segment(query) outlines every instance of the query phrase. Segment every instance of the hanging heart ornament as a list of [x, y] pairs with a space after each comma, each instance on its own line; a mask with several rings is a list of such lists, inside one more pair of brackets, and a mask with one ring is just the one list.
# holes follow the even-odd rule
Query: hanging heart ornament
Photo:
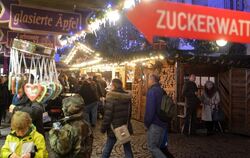
[[42, 101], [42, 103], [45, 103], [53, 97], [55, 93], [55, 88], [56, 88], [54, 83], [48, 83], [44, 82], [41, 84], [47, 87], [47, 91]]
[[41, 102], [44, 98], [47, 92], [47, 86], [42, 84], [38, 84], [42, 87], [42, 90], [38, 97], [36, 99], [37, 102]]
[[36, 84], [26, 83], [24, 89], [25, 93], [30, 100], [31, 101], [35, 101], [39, 96], [43, 90], [43, 88], [40, 84]]

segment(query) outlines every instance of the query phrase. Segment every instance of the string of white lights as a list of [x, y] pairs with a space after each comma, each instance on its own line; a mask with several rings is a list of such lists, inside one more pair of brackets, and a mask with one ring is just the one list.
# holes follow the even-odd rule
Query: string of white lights
[[[68, 55], [65, 59], [64, 62], [65, 64], [69, 64], [77, 52], [78, 51], [80, 50], [84, 52], [85, 53], [89, 54], [93, 54], [94, 52], [94, 51], [85, 45], [81, 43], [76, 43], [74, 47], [72, 49]], [[97, 55], [98, 57], [98, 54]]]

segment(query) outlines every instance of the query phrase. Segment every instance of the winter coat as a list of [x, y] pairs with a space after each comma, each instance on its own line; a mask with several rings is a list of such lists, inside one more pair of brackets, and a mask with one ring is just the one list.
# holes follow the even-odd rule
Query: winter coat
[[94, 84], [93, 86], [93, 83], [89, 83], [88, 81], [84, 81], [83, 84], [80, 89], [79, 93], [84, 100], [86, 106], [87, 105], [91, 104], [99, 100], [97, 92], [97, 88]]
[[19, 156], [26, 153], [31, 153], [32, 157], [34, 156], [34, 158], [46, 158], [48, 157], [48, 153], [46, 149], [45, 139], [44, 139], [43, 135], [42, 135], [36, 131], [36, 129], [33, 125], [29, 130], [29, 132], [23, 137], [18, 137], [15, 132], [16, 131], [11, 131], [11, 132], [7, 137], [5, 141], [5, 143], [1, 150], [1, 157], [4, 158], [8, 158], [12, 153], [16, 153]]
[[145, 127], [149, 128], [151, 124], [154, 124], [159, 126], [163, 128], [167, 128], [167, 123], [164, 122], [160, 120], [157, 114], [158, 109], [160, 109], [162, 99], [164, 91], [163, 90], [161, 87], [161, 85], [157, 83], [157, 84], [152, 85], [149, 89], [147, 93], [146, 104], [146, 110], [144, 118], [144, 123]]
[[202, 120], [205, 121], [212, 121], [212, 113], [215, 108], [218, 108], [218, 105], [220, 101], [220, 97], [218, 92], [215, 92], [213, 96], [210, 99], [206, 94], [206, 93], [203, 94], [201, 98], [203, 106], [202, 109]]
[[0, 106], [4, 106], [2, 107], [6, 108], [11, 104], [11, 100], [12, 96], [9, 90], [8, 89], [8, 81], [4, 82], [6, 83], [0, 85]]
[[97, 80], [95, 81], [97, 85], [98, 95], [101, 97], [105, 97], [107, 92], [106, 93], [107, 84], [104, 80], [100, 79], [102, 80]]
[[35, 126], [38, 132], [42, 134], [42, 135], [46, 135], [45, 134], [43, 123], [43, 114], [44, 110], [41, 104], [40, 104], [36, 102], [32, 102], [28, 99], [26, 95], [25, 94], [22, 98], [18, 98], [17, 95], [14, 95], [12, 102], [12, 104], [16, 106], [14, 109], [14, 113], [16, 111], [21, 111], [29, 113], [32, 119], [32, 122]]
[[196, 107], [200, 104], [200, 100], [198, 98], [195, 93], [198, 92], [198, 89], [196, 84], [194, 83], [196, 82], [188, 81], [186, 82], [185, 83], [183, 87], [182, 93], [185, 98], [186, 104], [187, 107], [189, 108], [196, 109]]
[[72, 97], [72, 98], [65, 101], [65, 98], [63, 101], [63, 108], [64, 114], [66, 117], [60, 121], [60, 122], [62, 126], [60, 129], [54, 129], [54, 128], [49, 131], [49, 139], [50, 145], [52, 149], [55, 153], [55, 157], [58, 158], [91, 158], [93, 139], [93, 134], [91, 128], [88, 123], [84, 121], [83, 114], [83, 109], [84, 103], [83, 99], [79, 96], [80, 97]]
[[131, 135], [132, 133], [133, 135], [133, 131], [130, 119], [131, 119], [132, 106], [131, 105], [131, 95], [128, 93], [122, 90], [117, 90], [115, 91], [111, 91], [108, 93], [107, 94], [106, 99], [106, 103], [104, 107], [104, 114], [103, 121], [101, 127], [101, 132], [103, 133], [107, 132], [107, 135], [110, 137], [115, 137], [115, 136], [111, 128], [111, 123], [113, 126], [113, 128], [117, 128], [118, 127], [126, 124], [128, 125], [128, 129]]

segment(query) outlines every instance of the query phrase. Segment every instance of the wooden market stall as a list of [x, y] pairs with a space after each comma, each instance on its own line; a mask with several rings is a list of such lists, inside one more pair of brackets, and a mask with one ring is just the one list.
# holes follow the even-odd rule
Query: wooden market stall
[[220, 59], [216, 58], [212, 59], [209, 63], [204, 63], [204, 61], [207, 61], [206, 57], [201, 58], [195, 61], [197, 62], [181, 63], [178, 64], [177, 73], [178, 78], [177, 81], [177, 102], [182, 102], [185, 100], [181, 94], [182, 88], [187, 75], [192, 73], [196, 75], [197, 77], [196, 83], [198, 87], [200, 96], [203, 93], [204, 85], [207, 80], [211, 80], [214, 81], [219, 92], [221, 99], [221, 105], [225, 114], [224, 128], [228, 129], [230, 133], [231, 132], [246, 135], [250, 135], [250, 117], [249, 113], [250, 109], [250, 77], [249, 56], [232, 56], [225, 59]]
[[[134, 78], [132, 86], [133, 118], [143, 122], [145, 110], [147, 89], [148, 89], [148, 78], [150, 73], [158, 73], [161, 77], [161, 83], [164, 89], [172, 96], [176, 103], [184, 106], [184, 98], [182, 95], [182, 90], [185, 80], [188, 79], [188, 75], [194, 73], [197, 77], [196, 83], [199, 90], [199, 95], [203, 94], [204, 85], [207, 80], [213, 81], [218, 89], [221, 99], [221, 105], [225, 114], [225, 120], [223, 124], [224, 128], [230, 132], [247, 135], [250, 135], [250, 72], [249, 57], [245, 56], [230, 56], [225, 59], [214, 57], [207, 60], [207, 57], [200, 57], [191, 61], [186, 62], [175, 60], [178, 62], [166, 62], [169, 60], [167, 59], [160, 61], [151, 61], [151, 63], [144, 65], [140, 64], [134, 67]], [[174, 128], [180, 131], [184, 116], [180, 115], [174, 122]], [[183, 107], [178, 107], [179, 114], [184, 112]], [[201, 106], [198, 110], [198, 117], [201, 117]]]

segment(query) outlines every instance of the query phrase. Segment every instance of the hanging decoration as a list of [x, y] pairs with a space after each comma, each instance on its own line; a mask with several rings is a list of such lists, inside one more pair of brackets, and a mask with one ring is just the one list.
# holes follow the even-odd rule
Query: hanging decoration
[[101, 27], [102, 26], [106, 27], [105, 26], [107, 23], [112, 26], [113, 25], [115, 25], [118, 20], [119, 20], [121, 15], [120, 11], [116, 10], [118, 9], [113, 9], [111, 7], [107, 8], [107, 10], [101, 11], [97, 13], [99, 14], [101, 18], [96, 18], [96, 15], [93, 15], [89, 20], [88, 30], [92, 33], [94, 33], [97, 37], [96, 31], [98, 31]]
[[[50, 48], [44, 47], [40, 45], [35, 44], [31, 42], [20, 40], [15, 39], [12, 46], [10, 54], [9, 78], [9, 82], [8, 87], [12, 94], [17, 94], [20, 89], [23, 88], [26, 95], [32, 102], [39, 102], [44, 103], [51, 99], [57, 98], [62, 91], [62, 86], [58, 79], [58, 75], [55, 62], [53, 58], [54, 51]], [[30, 60], [29, 69], [26, 63], [27, 56]]]

